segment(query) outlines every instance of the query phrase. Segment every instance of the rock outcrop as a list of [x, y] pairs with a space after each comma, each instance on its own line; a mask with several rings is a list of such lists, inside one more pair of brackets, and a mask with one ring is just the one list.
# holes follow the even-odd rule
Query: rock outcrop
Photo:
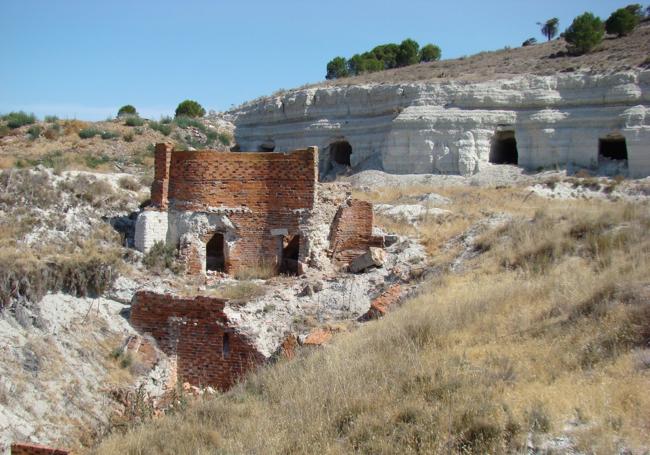
[[[229, 113], [236, 126], [235, 137], [242, 151], [284, 151], [315, 145], [322, 149], [319, 165], [321, 177], [339, 165], [347, 165], [359, 169], [378, 169], [397, 174], [418, 173], [447, 173], [467, 175], [476, 173], [490, 162], [517, 164], [527, 169], [571, 165], [582, 167], [596, 167], [606, 159], [608, 144], [625, 144], [630, 177], [650, 176], [650, 70], [634, 69], [610, 74], [595, 74], [583, 71], [549, 76], [521, 75], [506, 79], [478, 82], [457, 81], [311, 87], [257, 100], [240, 106]], [[517, 142], [514, 158], [502, 155], [500, 148], [507, 147], [513, 139]]]

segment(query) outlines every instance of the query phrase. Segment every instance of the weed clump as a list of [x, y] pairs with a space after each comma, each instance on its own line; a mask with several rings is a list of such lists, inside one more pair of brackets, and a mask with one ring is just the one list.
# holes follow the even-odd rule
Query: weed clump
[[14, 129], [27, 125], [36, 123], [36, 118], [34, 114], [28, 114], [22, 111], [12, 112], [2, 117], [2, 118], [6, 123], [9, 128]]
[[157, 241], [145, 254], [143, 258], [143, 263], [147, 269], [154, 271], [159, 273], [166, 269], [171, 271], [173, 273], [178, 273], [182, 272], [183, 268], [182, 264], [179, 262], [177, 249], [173, 246], [161, 241]]

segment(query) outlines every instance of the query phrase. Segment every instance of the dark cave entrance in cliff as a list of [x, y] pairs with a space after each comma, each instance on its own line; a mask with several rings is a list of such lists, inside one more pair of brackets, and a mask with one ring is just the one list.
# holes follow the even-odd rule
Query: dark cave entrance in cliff
[[341, 165], [350, 166], [351, 164], [351, 160], [352, 148], [349, 142], [345, 141], [337, 141], [330, 144], [329, 149], [330, 160], [334, 163]]
[[494, 164], [501, 164], [518, 165], [518, 153], [516, 140], [514, 131], [501, 131], [496, 133], [492, 141], [492, 143], [489, 157], [489, 161]]
[[298, 263], [300, 250], [300, 235], [297, 234], [292, 236], [284, 236], [282, 239], [282, 254], [279, 269], [279, 274], [297, 275], [299, 271]]
[[620, 136], [616, 136], [612, 137], [602, 138], [599, 141], [599, 161], [603, 161], [605, 159], [620, 161], [627, 161], [628, 157], [626, 142], [624, 137]]
[[224, 241], [224, 237], [222, 233], [215, 233], [213, 237], [206, 243], [206, 270], [211, 271], [225, 272], [225, 260]]

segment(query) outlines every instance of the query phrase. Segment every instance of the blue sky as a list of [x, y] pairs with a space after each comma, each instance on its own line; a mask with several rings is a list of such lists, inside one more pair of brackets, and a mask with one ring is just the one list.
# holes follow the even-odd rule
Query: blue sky
[[146, 117], [172, 114], [177, 104], [184, 99], [195, 99], [208, 109], [222, 110], [259, 96], [324, 79], [326, 62], [338, 54], [347, 57], [383, 43], [398, 42], [410, 36], [421, 44], [432, 42], [442, 47], [444, 59], [507, 46], [517, 46], [531, 35], [542, 41], [537, 22], [556, 16], [560, 18], [560, 30], [564, 30], [575, 16], [588, 10], [605, 18], [615, 9], [633, 1], [597, 0], [503, 0], [499, 1], [459, 0], [444, 1], [424, 0], [385, 1], [379, 0], [269, 0], [265, 1], [151, 0], [0, 0], [2, 4], [0, 59], [0, 112], [22, 109], [41, 116], [51, 114], [69, 118], [102, 119], [115, 114], [120, 105], [133, 104]]

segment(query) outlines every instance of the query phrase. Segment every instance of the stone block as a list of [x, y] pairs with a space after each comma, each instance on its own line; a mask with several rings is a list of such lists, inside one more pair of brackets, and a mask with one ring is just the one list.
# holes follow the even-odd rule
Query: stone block
[[358, 273], [362, 272], [371, 267], [381, 267], [384, 265], [386, 256], [384, 250], [379, 248], [370, 247], [367, 252], [359, 256], [352, 261], [349, 266], [349, 271], [353, 273]]

